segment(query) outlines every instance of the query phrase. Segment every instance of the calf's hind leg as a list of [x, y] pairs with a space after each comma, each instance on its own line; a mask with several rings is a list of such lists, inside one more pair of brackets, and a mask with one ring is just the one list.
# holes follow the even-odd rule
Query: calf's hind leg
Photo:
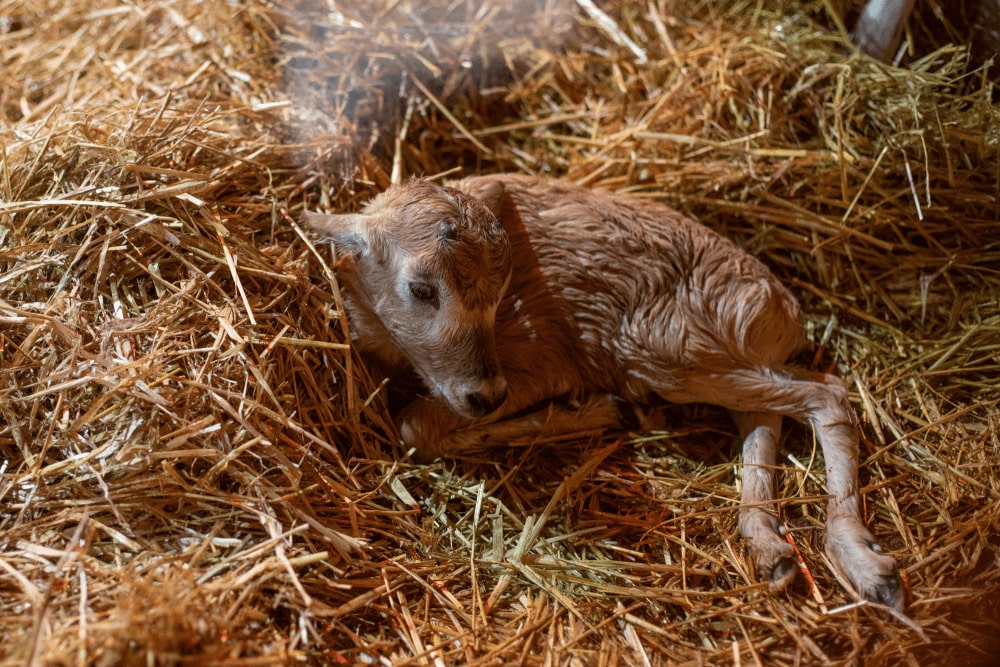
[[904, 592], [896, 563], [891, 556], [882, 553], [870, 532], [864, 526], [859, 512], [858, 465], [859, 449], [856, 422], [844, 385], [836, 377], [809, 373], [788, 367], [769, 370], [742, 369], [725, 372], [706, 372], [689, 376], [678, 390], [675, 386], [663, 394], [667, 400], [705, 402], [722, 406], [736, 412], [768, 412], [791, 417], [811, 425], [820, 444], [824, 458], [828, 491], [826, 551], [831, 560], [860, 595], [867, 599], [900, 609], [904, 606]]
[[732, 416], [737, 424], [743, 442], [742, 461], [742, 493], [739, 514], [739, 530], [749, 541], [758, 573], [763, 578], [769, 580], [771, 591], [781, 590], [793, 580], [797, 570], [794, 549], [781, 535], [781, 529], [774, 500], [774, 471], [782, 418], [780, 414], [757, 412], [735, 412]]

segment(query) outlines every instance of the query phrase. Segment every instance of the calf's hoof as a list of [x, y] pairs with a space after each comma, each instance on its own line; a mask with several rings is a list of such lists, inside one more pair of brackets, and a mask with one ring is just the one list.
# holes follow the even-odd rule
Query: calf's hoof
[[768, 590], [773, 593], [779, 592], [788, 586], [794, 580], [799, 568], [793, 547], [789, 543], [776, 536], [772, 539], [762, 540], [754, 540], [751, 545], [751, 549], [759, 579], [769, 582]]
[[781, 556], [764, 565], [758, 559], [758, 575], [769, 580], [769, 591], [773, 593], [779, 592], [785, 588], [794, 580], [799, 568], [793, 549], [789, 546], [790, 553]]
[[413, 402], [401, 411], [397, 419], [400, 437], [404, 446], [412, 450], [411, 459], [417, 463], [426, 464], [438, 459], [457, 458], [479, 454], [492, 444], [489, 431], [474, 424], [450, 411], [447, 407], [437, 401], [421, 399]]
[[404, 446], [412, 450], [411, 458], [415, 463], [427, 464], [445, 455], [444, 451], [422, 431], [418, 422], [411, 420], [402, 420], [398, 426], [401, 440]]
[[439, 458], [447, 458], [451, 453], [451, 443], [447, 435], [461, 424], [462, 420], [440, 403], [432, 400], [418, 399], [403, 409], [396, 419], [401, 440], [404, 446], [412, 450], [412, 459], [418, 463], [429, 463]]
[[756, 510], [742, 510], [740, 522], [740, 530], [750, 541], [750, 548], [758, 576], [762, 580], [769, 582], [769, 590], [773, 593], [783, 590], [794, 580], [798, 569], [798, 564], [794, 548], [781, 535], [781, 529], [777, 518], [772, 514]]
[[829, 521], [826, 548], [827, 554], [850, 582], [860, 597], [901, 611], [905, 608], [906, 594], [895, 558], [883, 553], [871, 534], [853, 516]]

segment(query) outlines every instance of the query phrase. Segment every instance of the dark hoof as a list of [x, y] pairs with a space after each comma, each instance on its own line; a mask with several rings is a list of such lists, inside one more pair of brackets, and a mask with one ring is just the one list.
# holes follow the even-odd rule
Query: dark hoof
[[781, 559], [775, 564], [770, 576], [772, 590], [781, 590], [791, 583], [794, 579], [799, 569], [797, 559], [793, 556], [789, 556]]
[[905, 609], [906, 597], [906, 591], [898, 571], [888, 575], [883, 575], [880, 582], [871, 587], [871, 589], [865, 592], [865, 597], [871, 601], [890, 607], [898, 611], [902, 611]]
[[769, 590], [772, 592], [778, 592], [784, 589], [794, 580], [799, 568], [796, 557], [792, 553], [778, 559], [768, 566], [761, 568], [763, 571], [758, 570], [761, 578], [769, 581]]

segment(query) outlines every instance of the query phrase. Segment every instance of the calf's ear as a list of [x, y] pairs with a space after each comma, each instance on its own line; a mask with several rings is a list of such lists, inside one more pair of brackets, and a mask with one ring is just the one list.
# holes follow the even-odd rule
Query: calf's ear
[[333, 240], [335, 244], [355, 254], [364, 254], [368, 249], [368, 240], [367, 223], [369, 216], [359, 213], [335, 214], [324, 214], [304, 211], [302, 220], [305, 225], [316, 231], [321, 233]]
[[504, 199], [505, 189], [503, 184], [497, 181], [493, 181], [488, 184], [479, 195], [480, 199], [486, 206], [498, 219], [502, 218], [504, 206]]

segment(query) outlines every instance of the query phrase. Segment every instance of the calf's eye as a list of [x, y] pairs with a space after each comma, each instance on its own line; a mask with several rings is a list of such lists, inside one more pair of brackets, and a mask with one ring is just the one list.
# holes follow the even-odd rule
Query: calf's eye
[[409, 287], [412, 296], [419, 301], [436, 306], [438, 302], [438, 293], [435, 287], [429, 284], [420, 282], [410, 282]]

